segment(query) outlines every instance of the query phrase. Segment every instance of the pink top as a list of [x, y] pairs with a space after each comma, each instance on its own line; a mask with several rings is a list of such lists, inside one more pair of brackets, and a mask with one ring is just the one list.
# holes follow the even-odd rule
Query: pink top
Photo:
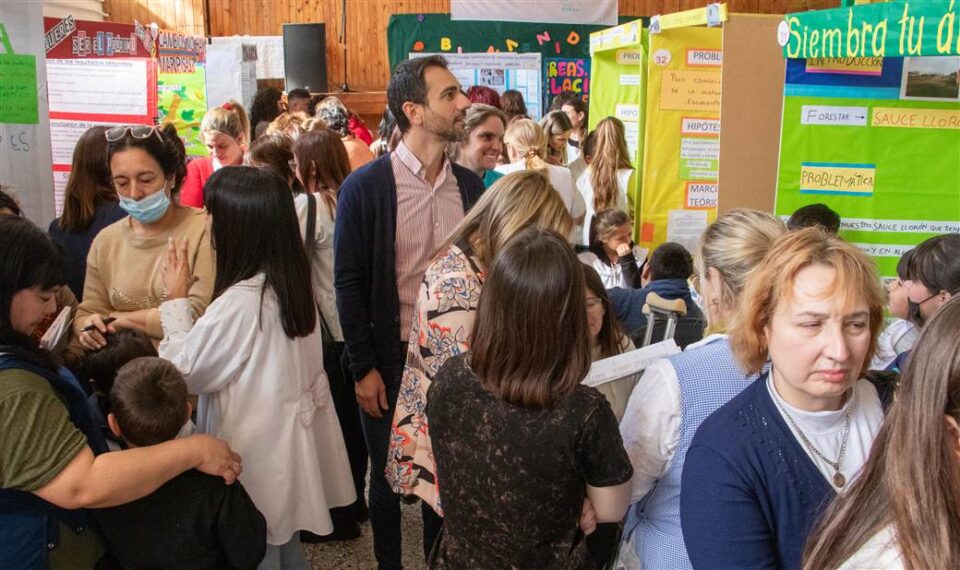
[[434, 185], [430, 185], [425, 176], [426, 169], [402, 141], [390, 157], [397, 190], [397, 214], [395, 243], [397, 287], [400, 305], [400, 324], [401, 340], [406, 342], [410, 332], [410, 328], [420, 284], [436, 250], [464, 217], [464, 211], [457, 181], [448, 159], [444, 156], [444, 165]]
[[202, 209], [204, 206], [204, 199], [203, 188], [206, 181], [214, 171], [212, 157], [192, 159], [187, 165], [187, 171], [186, 176], [181, 186], [179, 197], [181, 205], [189, 206]]

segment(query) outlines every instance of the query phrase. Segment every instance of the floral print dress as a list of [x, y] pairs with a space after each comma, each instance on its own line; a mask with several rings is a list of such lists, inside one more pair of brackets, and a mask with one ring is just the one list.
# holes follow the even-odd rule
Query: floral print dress
[[427, 391], [434, 377], [445, 361], [468, 350], [484, 275], [477, 260], [468, 244], [461, 241], [452, 246], [428, 267], [418, 294], [409, 346], [394, 418], [386, 468], [386, 478], [396, 493], [418, 496], [442, 516], [435, 463], [426, 414]]

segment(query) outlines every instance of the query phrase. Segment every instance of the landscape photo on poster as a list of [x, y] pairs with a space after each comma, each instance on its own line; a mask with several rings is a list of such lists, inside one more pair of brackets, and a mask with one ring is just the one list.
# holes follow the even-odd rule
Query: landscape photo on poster
[[[932, 56], [914, 58], [836, 58], [827, 65], [804, 59], [788, 59], [782, 123], [781, 151], [775, 212], [784, 218], [806, 204], [825, 203], [842, 216], [841, 235], [874, 257], [884, 278], [895, 278], [897, 261], [903, 253], [931, 236], [960, 230], [960, 56]], [[911, 160], [902, 160], [904, 148], [911, 149]]]

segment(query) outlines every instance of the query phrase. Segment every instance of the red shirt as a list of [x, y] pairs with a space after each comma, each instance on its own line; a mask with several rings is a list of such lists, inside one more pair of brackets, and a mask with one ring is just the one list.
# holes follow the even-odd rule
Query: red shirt
[[206, 181], [213, 172], [213, 161], [212, 157], [192, 159], [187, 165], [187, 171], [186, 176], [181, 186], [179, 197], [180, 205], [189, 206], [202, 209], [204, 206], [204, 199], [203, 188]]

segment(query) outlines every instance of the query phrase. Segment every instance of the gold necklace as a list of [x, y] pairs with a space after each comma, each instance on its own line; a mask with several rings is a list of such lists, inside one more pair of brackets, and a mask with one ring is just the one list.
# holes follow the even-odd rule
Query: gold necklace
[[839, 488], [843, 488], [846, 482], [846, 477], [840, 470], [848, 439], [850, 428], [850, 419], [852, 412], [852, 406], [847, 411], [844, 416], [845, 422], [841, 446], [836, 461], [832, 461], [825, 456], [821, 451], [816, 448], [803, 432], [792, 417], [779, 402], [777, 397], [773, 397], [774, 402], [796, 431], [807, 448], [834, 469], [833, 484]]

